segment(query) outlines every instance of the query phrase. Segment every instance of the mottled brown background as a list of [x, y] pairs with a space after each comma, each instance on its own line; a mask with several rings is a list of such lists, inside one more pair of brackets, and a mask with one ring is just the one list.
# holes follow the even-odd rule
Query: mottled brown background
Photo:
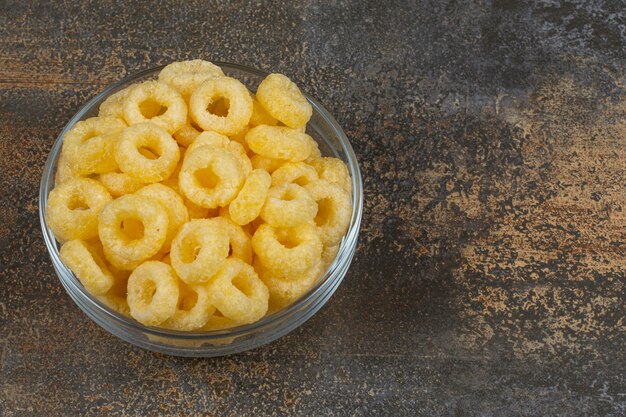
[[[151, 4], [128, 2], [0, 2], [0, 415], [312, 415], [407, 416], [626, 415], [625, 301], [626, 267], [626, 115], [625, 96], [626, 17], [624, 1], [371, 1], [221, 2], [170, 1]], [[168, 357], [133, 348], [88, 321], [64, 292], [50, 264], [39, 229], [37, 191], [42, 167], [56, 135], [78, 107], [108, 84], [138, 70], [175, 60], [197, 58], [233, 61], [287, 74], [330, 109], [351, 139], [364, 173], [365, 211], [359, 248], [347, 278], [327, 306], [301, 328], [268, 346], [231, 357], [206, 360]]]

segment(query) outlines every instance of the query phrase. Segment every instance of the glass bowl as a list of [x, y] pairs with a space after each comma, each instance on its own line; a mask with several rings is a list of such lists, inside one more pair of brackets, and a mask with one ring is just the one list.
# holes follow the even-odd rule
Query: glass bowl
[[[362, 180], [355, 154], [344, 132], [332, 116], [313, 98], [305, 94], [313, 109], [313, 114], [306, 132], [317, 141], [323, 155], [338, 157], [347, 164], [352, 183], [352, 212], [349, 227], [340, 245], [339, 251], [334, 261], [308, 292], [295, 302], [269, 315], [254, 323], [217, 331], [204, 332], [176, 331], [143, 325], [129, 317], [124, 316], [109, 308], [88, 293], [76, 277], [60, 260], [59, 246], [45, 221], [48, 194], [54, 187], [55, 172], [64, 136], [77, 122], [96, 115], [101, 102], [114, 93], [134, 83], [154, 79], [162, 67], [156, 67], [138, 73], [108, 87], [82, 107], [70, 120], [58, 137], [52, 148], [43, 171], [40, 187], [39, 216], [44, 238], [54, 269], [66, 291], [78, 306], [96, 323], [117, 337], [142, 348], [171, 355], [195, 357], [210, 357], [226, 355], [244, 351], [266, 344], [286, 334], [302, 324], [320, 309], [329, 299], [341, 283], [353, 258], [356, 247], [362, 213]], [[239, 79], [252, 91], [256, 91], [258, 85], [268, 74], [246, 66], [228, 63], [217, 63], [226, 75]]]

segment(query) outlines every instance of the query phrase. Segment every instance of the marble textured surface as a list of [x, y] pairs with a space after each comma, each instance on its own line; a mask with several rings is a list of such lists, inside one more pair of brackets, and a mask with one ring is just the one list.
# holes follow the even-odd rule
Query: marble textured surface
[[[626, 17], [623, 1], [446, 1], [158, 2], [0, 2], [0, 415], [236, 415], [413, 416], [626, 415], [626, 288], [626, 118], [625, 95]], [[198, 57], [236, 62], [285, 73], [322, 102], [344, 127], [359, 157], [364, 179], [365, 209], [360, 244], [346, 280], [326, 306], [301, 328], [268, 346], [230, 357], [206, 360], [168, 357], [134, 348], [97, 327], [70, 301], [52, 270], [39, 229], [37, 191], [43, 163], [57, 134], [78, 107], [108, 84], [138, 70], [171, 61]]]

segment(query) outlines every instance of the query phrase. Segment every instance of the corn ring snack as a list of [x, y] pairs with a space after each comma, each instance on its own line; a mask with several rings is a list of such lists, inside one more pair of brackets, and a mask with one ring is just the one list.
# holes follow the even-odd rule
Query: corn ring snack
[[310, 120], [312, 113], [312, 107], [296, 85], [287, 77], [281, 74], [274, 73], [267, 76], [259, 85], [256, 94], [256, 98], [269, 114], [279, 121], [292, 128], [296, 128], [304, 125]]
[[310, 165], [316, 169], [320, 179], [339, 185], [343, 189], [348, 193], [352, 193], [352, 188], [350, 176], [347, 168], [344, 162], [339, 159], [331, 157], [323, 157], [310, 162]]
[[[146, 81], [136, 86], [129, 91], [124, 102], [124, 118], [129, 125], [133, 125], [147, 122], [151, 122], [164, 129], [171, 134], [175, 132], [185, 125], [187, 118], [187, 107], [184, 100], [178, 92], [166, 84], [158, 81]], [[155, 102], [159, 109], [155, 115], [153, 103], [147, 108], [145, 103], [150, 103]]]
[[301, 224], [309, 222], [315, 218], [318, 208], [316, 203], [307, 190], [297, 184], [289, 183], [278, 186], [269, 189], [265, 203], [261, 211], [260, 215], [263, 220], [272, 227], [281, 228], [288, 228], [297, 226]]
[[76, 173], [86, 175], [94, 173], [102, 173], [115, 170], [117, 166], [114, 156], [115, 147], [119, 133], [127, 126], [122, 119], [111, 117], [93, 117], [75, 124], [64, 136], [62, 150], [68, 163]]
[[207, 282], [219, 268], [227, 257], [229, 250], [229, 236], [221, 225], [208, 219], [196, 219], [188, 222], [182, 227], [172, 242], [170, 255], [172, 264], [178, 275], [186, 284], [193, 285]]
[[275, 186], [292, 183], [302, 186], [304, 186], [319, 179], [317, 171], [310, 165], [303, 162], [293, 163], [288, 162], [276, 169], [272, 174], [272, 185]]
[[229, 151], [218, 147], [208, 146], [200, 146], [186, 154], [179, 176], [179, 186], [182, 193], [195, 204], [207, 208], [213, 208], [226, 205], [234, 199], [242, 186], [244, 178], [240, 165], [236, 157]]
[[62, 245], [60, 252], [60, 257], [64, 264], [69, 267], [87, 290], [94, 295], [101, 295], [107, 293], [114, 283], [114, 278], [101, 257], [96, 253], [84, 242], [80, 240], [71, 240]]
[[323, 180], [319, 180], [306, 186], [306, 190], [310, 193], [311, 197], [317, 202], [318, 210], [315, 222], [317, 226], [323, 243], [330, 246], [338, 244], [341, 240], [349, 224], [352, 211], [351, 199], [349, 194], [337, 185]]
[[250, 159], [253, 169], [259, 169], [264, 170], [271, 174], [272, 173], [286, 162], [286, 161], [278, 159], [271, 158], [260, 155], [254, 154]]
[[249, 223], [258, 217], [265, 202], [269, 188], [271, 184], [271, 177], [266, 171], [259, 169], [255, 169], [248, 175], [242, 188], [235, 199], [228, 205], [228, 212], [230, 219], [236, 223], [243, 226]]
[[158, 254], [162, 247], [167, 235], [168, 227], [168, 215], [164, 207], [152, 198], [140, 195], [124, 195], [105, 206], [100, 213], [99, 218], [98, 231], [107, 259], [117, 268], [128, 270], [135, 268], [144, 261]]
[[[217, 77], [209, 79], [200, 85], [193, 93], [189, 101], [189, 108], [192, 119], [204, 130], [211, 130], [226, 135], [235, 135], [245, 128], [249, 121], [252, 113], [252, 99], [246, 87], [239, 81], [233, 78], [227, 77]], [[221, 98], [227, 100], [229, 104], [227, 116], [219, 116], [211, 113], [207, 110], [210, 105]]]
[[225, 149], [231, 152], [237, 159], [240, 165], [243, 175], [247, 176], [252, 169], [252, 165], [243, 146], [239, 143], [235, 141], [231, 141], [228, 137], [212, 131], [202, 132], [187, 148], [187, 151], [191, 151], [201, 146], [209, 145]]
[[189, 219], [189, 214], [182, 198], [176, 191], [165, 185], [156, 183], [146, 186], [139, 190], [136, 194], [149, 197], [154, 199], [164, 207], [168, 215], [168, 228], [166, 238], [163, 244], [161, 251], [165, 252], [169, 252], [171, 242], [178, 231]]
[[205, 325], [214, 313], [215, 307], [209, 302], [209, 287], [205, 284], [187, 286], [183, 281], [179, 281], [179, 300], [174, 314], [162, 323], [162, 327], [177, 330], [195, 330]]
[[113, 197], [118, 197], [127, 194], [132, 194], [137, 191], [146, 184], [134, 178], [128, 174], [117, 171], [114, 172], [104, 173], [99, 175], [99, 179], [100, 181]]
[[272, 126], [261, 125], [253, 128], [246, 134], [245, 139], [251, 150], [260, 155], [276, 159], [280, 159], [295, 162], [303, 161], [309, 157], [312, 150], [308, 135], [286, 127]]
[[215, 223], [225, 231], [229, 239], [229, 251], [232, 257], [238, 258], [247, 263], [252, 263], [252, 249], [249, 235], [244, 231], [242, 227], [236, 224], [226, 217], [218, 216], [207, 220], [214, 223]]
[[185, 61], [172, 62], [161, 70], [158, 77], [159, 81], [166, 83], [179, 92], [185, 100], [188, 100], [195, 89], [205, 81], [210, 78], [224, 76], [224, 74], [221, 68], [205, 60], [198, 59]]
[[[127, 283], [130, 275], [130, 271], [121, 270], [111, 265], [108, 265], [108, 269], [112, 273], [114, 280], [112, 287], [104, 294], [95, 297], [108, 307], [124, 315], [130, 316], [130, 310], [127, 301]], [[104, 255], [102, 247], [98, 240], [98, 246], [96, 249], [97, 253], [104, 259]], [[90, 247], [94, 248], [94, 244]]]
[[320, 259], [322, 250], [322, 243], [315, 227], [309, 224], [305, 224], [294, 228], [284, 229], [274, 228], [267, 224], [261, 224], [256, 231], [251, 240], [253, 249], [259, 260], [266, 268], [286, 275], [293, 274], [300, 274], [310, 268]]
[[182, 146], [186, 147], [189, 146], [202, 131], [201, 129], [196, 127], [193, 123], [188, 120], [186, 124], [184, 125], [173, 134], [174, 139]]
[[256, 98], [253, 98], [253, 109], [251, 117], [249, 122], [250, 126], [254, 127], [260, 125], [266, 125], [273, 126], [277, 125], [278, 121], [267, 112], [264, 107], [260, 104]]
[[178, 281], [172, 268], [168, 265], [162, 262], [156, 261], [147, 261], [138, 266], [131, 274], [128, 280], [128, 292], [127, 299], [131, 316], [144, 325], [159, 325], [175, 314], [179, 297], [179, 292]]
[[260, 279], [264, 282], [269, 291], [270, 297], [269, 307], [271, 312], [294, 302], [310, 289], [323, 273], [323, 263], [319, 259], [315, 264], [303, 273], [286, 275], [273, 272], [265, 267], [258, 261], [254, 262], [254, 267], [258, 274]]
[[321, 152], [319, 148], [319, 144], [309, 135], [307, 135], [308, 142], [310, 146], [311, 150], [311, 152], [309, 156], [305, 161], [305, 162], [309, 163], [314, 160], [321, 158], [322, 156]]
[[[100, 104], [98, 116], [110, 116], [119, 118], [123, 120], [125, 119], [124, 114], [124, 104], [129, 92], [139, 84], [135, 83], [113, 94]], [[140, 108], [143, 114], [147, 117], [152, 117], [161, 111], [161, 105], [154, 101], [148, 100], [140, 104]]]
[[[197, 330], [204, 331], [214, 331], [226, 329], [234, 327], [240, 324], [240, 323], [225, 317], [216, 309], [212, 316], [209, 319], [206, 324]], [[224, 344], [228, 344], [233, 338], [225, 338]]]
[[84, 240], [92, 238], [98, 235], [98, 216], [103, 207], [112, 200], [111, 196], [101, 184], [91, 179], [83, 178], [66, 182], [56, 187], [49, 193], [46, 219], [49, 227], [60, 242], [78, 239]]
[[258, 320], [264, 316], [268, 308], [269, 293], [267, 287], [260, 279], [252, 266], [236, 258], [232, 258], [225, 261], [209, 285], [209, 291], [211, 302], [225, 317], [240, 323], [250, 323]]
[[72, 180], [80, 179], [85, 177], [85, 175], [80, 174], [75, 171], [68, 161], [66, 156], [64, 152], [61, 152], [57, 165], [57, 168], [55, 176], [55, 186], [59, 185]]
[[[115, 158], [121, 171], [144, 183], [152, 183], [162, 181], [170, 177], [175, 169], [180, 158], [180, 151], [177, 143], [165, 130], [152, 123], [142, 123], [128, 127], [121, 133], [115, 153]], [[146, 156], [148, 151], [154, 156]]]

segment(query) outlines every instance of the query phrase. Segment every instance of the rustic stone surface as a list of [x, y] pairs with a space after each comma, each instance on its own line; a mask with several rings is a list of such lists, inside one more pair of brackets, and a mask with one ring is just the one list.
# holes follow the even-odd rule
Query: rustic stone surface
[[[314, 2], [256, 3], [171, 1], [159, 5], [100, 2], [2, 2], [0, 10], [0, 416], [43, 415], [426, 415], [626, 415], [626, 323], [624, 317], [626, 273], [626, 126], [624, 81], [626, 48], [624, 3], [620, 0], [534, 2], [495, 0], [482, 2]], [[345, 281], [327, 306], [302, 327], [268, 346], [230, 357], [206, 360], [168, 357], [134, 348], [92, 324], [63, 291], [46, 254], [37, 217], [38, 184], [45, 158], [58, 132], [76, 110], [104, 86], [138, 70], [175, 60], [197, 58], [238, 62], [287, 74], [328, 107], [345, 129], [359, 157], [365, 183], [365, 211], [359, 249]]]

